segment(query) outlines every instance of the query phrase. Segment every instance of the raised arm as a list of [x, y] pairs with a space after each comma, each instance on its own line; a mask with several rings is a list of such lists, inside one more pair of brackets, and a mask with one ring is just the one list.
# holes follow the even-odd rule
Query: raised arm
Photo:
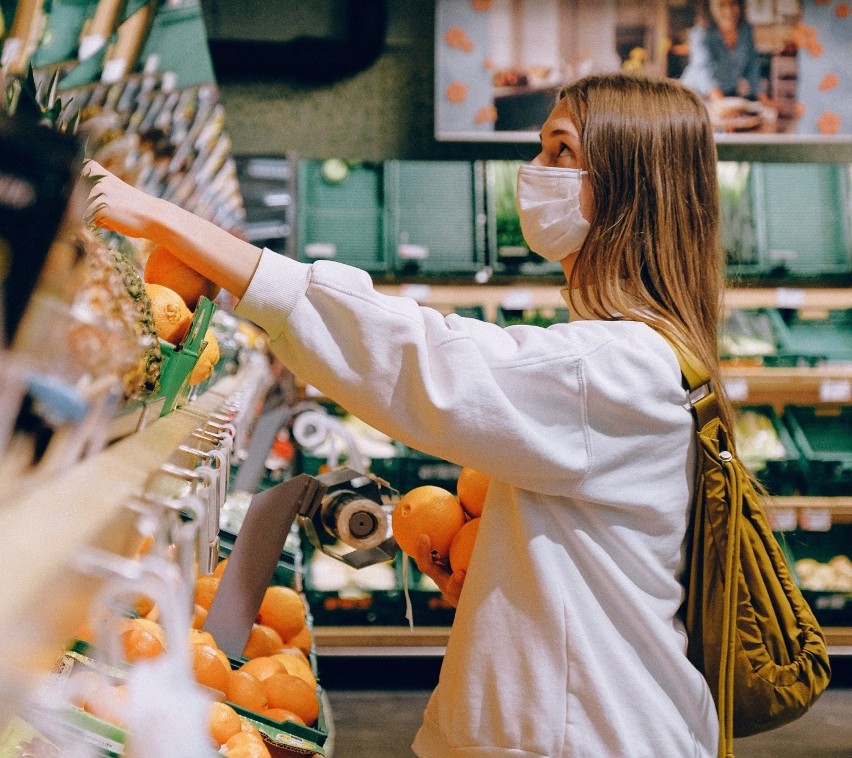
[[93, 220], [98, 226], [131, 237], [145, 238], [164, 246], [186, 264], [225, 289], [237, 298], [242, 298], [258, 264], [262, 251], [253, 245], [236, 237], [212, 223], [167, 201], [152, 196], [123, 182], [94, 161], [88, 161], [83, 169], [85, 174], [101, 177], [90, 194], [90, 207], [95, 210]]

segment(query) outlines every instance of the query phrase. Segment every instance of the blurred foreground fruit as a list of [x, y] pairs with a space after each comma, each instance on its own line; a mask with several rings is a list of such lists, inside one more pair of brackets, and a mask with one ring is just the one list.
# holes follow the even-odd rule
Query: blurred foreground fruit
[[430, 537], [433, 550], [446, 559], [453, 538], [465, 521], [465, 514], [457, 497], [444, 488], [432, 485], [422, 485], [407, 492], [399, 500], [393, 512], [392, 519], [393, 534], [401, 550], [410, 556], [415, 556], [419, 538], [423, 533]]
[[158, 245], [151, 252], [146, 263], [144, 271], [144, 278], [146, 282], [165, 286], [179, 294], [189, 308], [194, 311], [202, 295], [213, 301], [221, 289], [214, 283], [181, 261], [165, 247]]
[[221, 356], [218, 342], [212, 329], [208, 329], [205, 334], [205, 339], [206, 344], [189, 376], [188, 383], [193, 386], [201, 383], [210, 377]]

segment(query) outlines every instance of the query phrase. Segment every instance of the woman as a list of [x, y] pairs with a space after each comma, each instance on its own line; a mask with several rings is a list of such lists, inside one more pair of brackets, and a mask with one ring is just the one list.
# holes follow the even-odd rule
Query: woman
[[714, 346], [722, 283], [717, 231], [715, 148], [705, 109], [696, 95], [672, 80], [611, 74], [584, 78], [568, 87], [543, 127], [541, 153], [519, 172], [519, 211], [525, 237], [534, 251], [563, 263], [574, 320], [545, 329], [526, 325], [503, 327], [422, 307], [409, 298], [379, 295], [363, 271], [327, 260], [306, 265], [242, 242], [179, 209], [144, 195], [107, 175], [97, 187], [98, 223], [122, 233], [154, 239], [241, 299], [236, 310], [267, 330], [274, 354], [298, 375], [364, 421], [413, 447], [489, 474], [491, 482], [469, 571], [450, 575], [431, 560], [429, 538], [421, 536], [417, 563], [458, 606], [439, 680], [412, 748], [420, 758], [703, 757], [717, 754], [718, 726], [710, 689], [686, 656], [686, 636], [678, 614], [684, 595], [681, 579], [695, 459], [693, 424], [676, 357], [661, 332], [684, 342], [719, 378]]
[[728, 96], [743, 97], [752, 100], [758, 100], [771, 107], [771, 101], [761, 87], [760, 74], [760, 62], [754, 40], [753, 28], [744, 17], [744, 10], [740, 0], [709, 0], [711, 23], [707, 24], [700, 19], [690, 31], [690, 50], [688, 63], [680, 79], [708, 99], [717, 100]]

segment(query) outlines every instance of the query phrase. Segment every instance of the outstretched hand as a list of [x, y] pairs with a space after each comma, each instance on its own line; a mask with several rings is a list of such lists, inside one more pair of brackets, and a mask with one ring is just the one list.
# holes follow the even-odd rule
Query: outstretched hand
[[83, 166], [83, 176], [98, 180], [89, 193], [87, 212], [91, 214], [92, 222], [98, 226], [131, 237], [145, 237], [149, 235], [150, 220], [155, 212], [152, 207], [157, 199], [121, 180], [95, 161], [89, 160]]
[[430, 537], [424, 533], [418, 540], [415, 558], [417, 568], [424, 574], [430, 577], [437, 585], [444, 597], [453, 607], [457, 606], [465, 578], [465, 571], [459, 570], [452, 572], [437, 557], [432, 550]]

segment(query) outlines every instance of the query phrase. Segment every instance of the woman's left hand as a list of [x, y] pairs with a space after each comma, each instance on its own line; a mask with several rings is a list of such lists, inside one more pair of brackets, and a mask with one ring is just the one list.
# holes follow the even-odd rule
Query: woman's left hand
[[436, 583], [445, 599], [455, 608], [458, 604], [465, 577], [465, 571], [459, 570], [452, 572], [440, 563], [437, 563], [433, 554], [430, 537], [424, 533], [419, 539], [417, 545], [417, 553], [415, 557], [417, 568], [424, 574], [428, 576]]

